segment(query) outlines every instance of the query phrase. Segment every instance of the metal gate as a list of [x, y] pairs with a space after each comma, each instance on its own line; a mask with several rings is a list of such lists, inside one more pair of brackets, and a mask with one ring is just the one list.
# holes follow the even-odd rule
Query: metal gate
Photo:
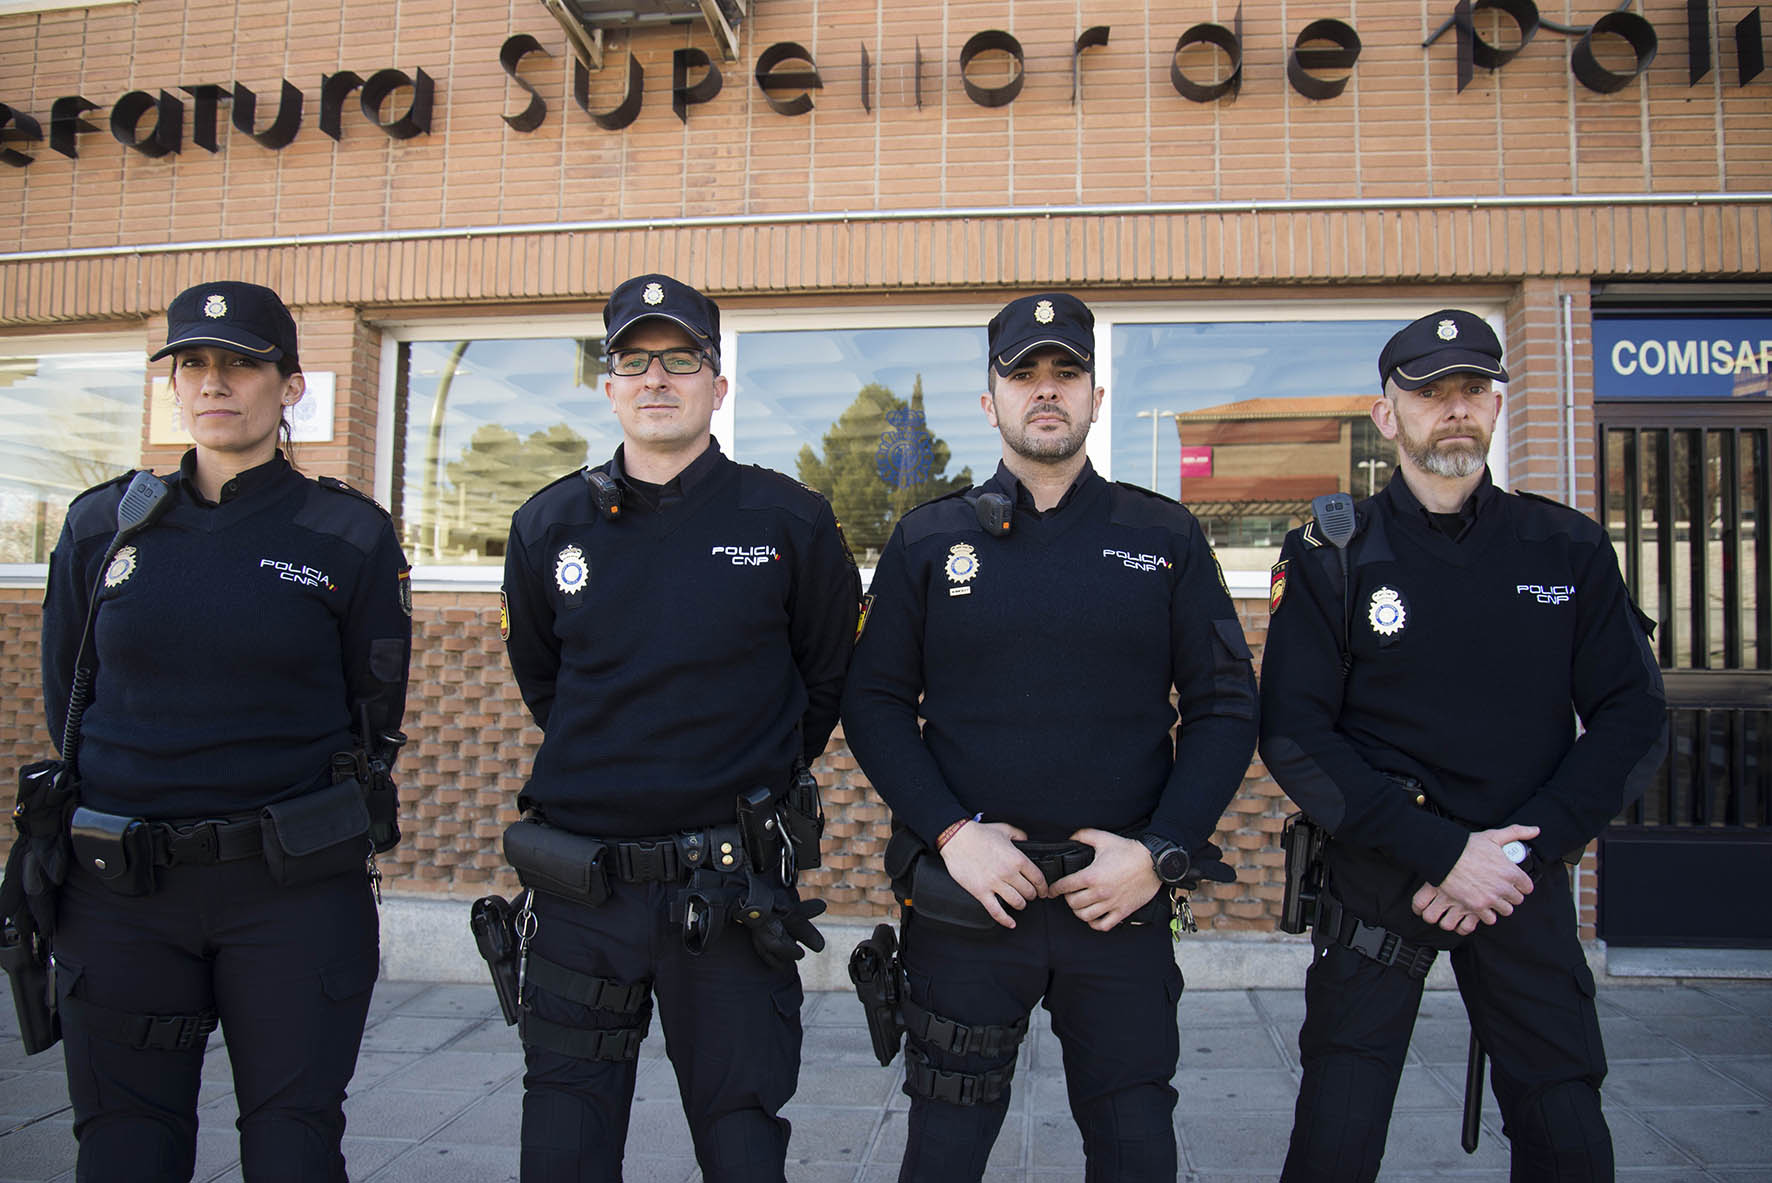
[[1769, 430], [1765, 403], [1756, 406], [1603, 404], [1596, 407], [1601, 448], [1598, 499], [1631, 593], [1658, 624], [1655, 643], [1668, 694], [1670, 754], [1643, 799], [1627, 809], [1600, 838], [1598, 930], [1611, 944], [1700, 947], [1772, 946], [1772, 825], [1772, 623], [1772, 552], [1765, 527], [1772, 504], [1768, 473]]

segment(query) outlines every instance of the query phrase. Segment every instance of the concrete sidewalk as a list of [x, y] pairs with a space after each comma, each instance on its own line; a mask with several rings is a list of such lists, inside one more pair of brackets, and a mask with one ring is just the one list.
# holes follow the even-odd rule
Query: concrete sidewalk
[[[1602, 989], [1599, 1001], [1612, 1068], [1604, 1093], [1622, 1178], [1669, 1182], [1772, 1180], [1772, 982], [1711, 982]], [[385, 980], [379, 983], [350, 1100], [345, 1153], [358, 1183], [492, 1183], [516, 1179], [522, 1060], [515, 1033], [500, 1021], [490, 987]], [[1181, 1000], [1182, 1062], [1175, 1083], [1183, 1097], [1176, 1117], [1185, 1179], [1192, 1182], [1275, 1179], [1283, 1157], [1298, 1077], [1295, 1038], [1303, 1007], [1301, 990], [1189, 990]], [[895, 1179], [907, 1117], [898, 1064], [884, 1070], [874, 1062], [854, 997], [819, 991], [806, 997], [804, 1065], [797, 1098], [785, 1112], [795, 1123], [787, 1177], [796, 1181], [880, 1183]], [[1402, 1083], [1382, 1180], [1506, 1180], [1508, 1157], [1491, 1097], [1481, 1147], [1471, 1158], [1458, 1149], [1459, 1104], [1468, 1028], [1457, 994], [1436, 989], [1427, 993]], [[60, 1050], [25, 1058], [7, 1007], [0, 1047], [0, 1180], [72, 1180], [75, 1155]], [[1059, 1048], [1040, 1010], [1017, 1069], [1014, 1098], [987, 1177], [994, 1182], [1081, 1179], [1082, 1145], [1067, 1110]], [[699, 1180], [657, 1027], [643, 1050], [625, 1174], [629, 1183]], [[206, 1063], [197, 1180], [240, 1180], [229, 1067], [218, 1032]]]

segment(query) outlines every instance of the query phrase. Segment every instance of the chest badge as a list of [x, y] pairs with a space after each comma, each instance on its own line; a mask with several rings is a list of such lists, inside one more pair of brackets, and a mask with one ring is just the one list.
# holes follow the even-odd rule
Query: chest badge
[[573, 595], [582, 590], [588, 580], [588, 565], [582, 551], [575, 546], [570, 545], [559, 552], [554, 573], [559, 591], [567, 595]]
[[958, 586], [950, 587], [949, 594], [953, 596], [969, 594], [971, 588], [966, 585], [978, 575], [979, 561], [975, 548], [967, 543], [957, 543], [950, 547], [945, 566], [945, 572], [950, 582]]
[[1387, 587], [1381, 587], [1373, 592], [1369, 605], [1368, 616], [1369, 622], [1374, 631], [1382, 636], [1393, 636], [1402, 630], [1406, 622], [1407, 614], [1399, 592]]
[[114, 588], [126, 582], [133, 574], [137, 566], [137, 549], [131, 545], [122, 548], [114, 557], [106, 569], [103, 580], [105, 588]]

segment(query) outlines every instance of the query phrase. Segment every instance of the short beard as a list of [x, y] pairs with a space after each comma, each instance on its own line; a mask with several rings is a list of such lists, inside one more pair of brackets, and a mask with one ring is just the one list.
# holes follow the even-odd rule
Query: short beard
[[1489, 440], [1484, 439], [1481, 444], [1463, 443], [1449, 447], [1419, 440], [1408, 435], [1400, 425], [1396, 439], [1399, 447], [1416, 467], [1430, 474], [1444, 478], [1461, 479], [1477, 474], [1485, 466]]
[[1002, 438], [1011, 451], [1026, 459], [1044, 463], [1061, 463], [1074, 457], [1084, 446], [1088, 429], [1087, 423], [1080, 432], [1074, 429], [1068, 434], [1061, 436], [1036, 435], [1028, 431], [1026, 423], [1013, 430], [999, 420]]

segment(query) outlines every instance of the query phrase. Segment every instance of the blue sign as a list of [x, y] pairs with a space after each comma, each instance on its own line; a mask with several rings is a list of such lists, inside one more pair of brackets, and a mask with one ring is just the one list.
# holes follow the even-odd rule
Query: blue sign
[[1594, 395], [1595, 399], [1670, 398], [1768, 398], [1772, 378], [1772, 316], [1664, 317], [1596, 314], [1594, 321]]

